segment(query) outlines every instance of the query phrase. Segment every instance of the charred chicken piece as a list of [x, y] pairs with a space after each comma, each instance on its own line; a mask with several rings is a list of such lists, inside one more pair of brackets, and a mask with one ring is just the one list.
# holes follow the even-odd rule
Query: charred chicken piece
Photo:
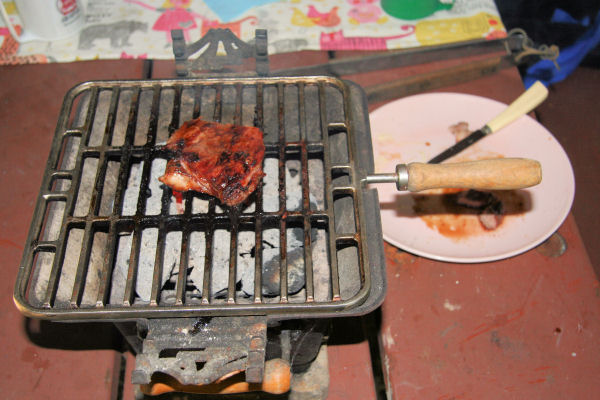
[[262, 131], [255, 127], [240, 126], [206, 121], [199, 118], [184, 123], [169, 139], [165, 147], [172, 153], [173, 157], [168, 161], [165, 174], [158, 179], [173, 189], [181, 192], [192, 190], [214, 196], [226, 205], [233, 206], [243, 203], [256, 188], [264, 175], [262, 168], [265, 150]]

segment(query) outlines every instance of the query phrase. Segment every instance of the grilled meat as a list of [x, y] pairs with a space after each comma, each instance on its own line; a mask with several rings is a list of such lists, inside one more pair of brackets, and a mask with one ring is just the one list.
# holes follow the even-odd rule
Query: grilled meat
[[502, 221], [504, 213], [504, 207], [500, 199], [497, 198], [493, 193], [480, 191], [471, 189], [471, 190], [459, 192], [455, 199], [457, 204], [469, 208], [474, 209], [478, 211], [478, 219], [485, 230], [493, 230], [497, 228]]
[[206, 121], [199, 118], [184, 123], [168, 140], [166, 148], [172, 152], [173, 158], [168, 161], [165, 174], [158, 179], [176, 191], [194, 190], [216, 197], [224, 204], [234, 206], [243, 203], [256, 188], [263, 174], [262, 167], [265, 150], [262, 131], [255, 127], [240, 126]]

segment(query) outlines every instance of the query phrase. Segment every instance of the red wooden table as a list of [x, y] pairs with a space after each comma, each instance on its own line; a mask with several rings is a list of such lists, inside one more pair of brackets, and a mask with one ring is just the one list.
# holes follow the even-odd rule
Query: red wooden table
[[[385, 388], [389, 397], [394, 399], [545, 398], [592, 398], [600, 380], [599, 342], [594, 338], [600, 331], [600, 289], [571, 214], [559, 230], [569, 246], [561, 257], [549, 257], [536, 250], [499, 262], [471, 265], [437, 262], [408, 254], [386, 244], [388, 290], [384, 305], [371, 316], [342, 324], [340, 329], [353, 330], [354, 334], [345, 339], [334, 330], [328, 350], [330, 380], [329, 399], [370, 399], [383, 392], [375, 384], [371, 355], [377, 344], [370, 348], [366, 336], [379, 337], [381, 365], [376, 365], [385, 375]], [[0, 139], [0, 192], [4, 203], [0, 216], [0, 256], [2, 260], [0, 310], [3, 320], [0, 332], [4, 349], [0, 355], [0, 394], [3, 399], [79, 399], [83, 397], [98, 399], [117, 398], [121, 358], [118, 338], [109, 326], [88, 324], [58, 324], [25, 320], [14, 306], [11, 294], [63, 95], [71, 87], [84, 80], [140, 78], [143, 72], [143, 60], [128, 60], [0, 67]], [[443, 89], [489, 97], [507, 103], [523, 91], [523, 86], [516, 70], [509, 69], [488, 77]], [[306, 53], [273, 57], [271, 68], [327, 61], [326, 53]], [[369, 85], [420, 71], [417, 67], [349, 77], [362, 85]], [[174, 69], [171, 62], [156, 62], [152, 77], [172, 77]], [[132, 398], [133, 391], [127, 375], [123, 398]], [[98, 330], [103, 330], [103, 340], [90, 340]], [[127, 371], [131, 371], [132, 357], [127, 355]], [[372, 330], [365, 335], [361, 330], [365, 326]]]

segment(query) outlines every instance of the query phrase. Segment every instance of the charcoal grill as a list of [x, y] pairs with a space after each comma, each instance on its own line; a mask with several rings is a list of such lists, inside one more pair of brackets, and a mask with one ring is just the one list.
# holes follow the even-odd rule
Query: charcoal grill
[[[184, 384], [208, 383], [242, 369], [248, 382], [262, 382], [266, 353], [269, 358], [266, 327], [275, 325], [288, 334], [287, 345], [273, 351], [277, 358], [289, 353], [294, 341], [317, 343], [317, 348], [297, 362], [304, 365], [314, 358], [326, 330], [318, 318], [364, 315], [379, 306], [385, 294], [384, 262], [377, 194], [362, 181], [374, 169], [365, 95], [357, 85], [332, 77], [265, 77], [261, 76], [84, 82], [70, 90], [64, 99], [13, 294], [16, 305], [26, 316], [57, 321], [102, 320], [115, 322], [137, 354], [134, 383], [149, 384], [154, 372], [165, 372]], [[242, 207], [230, 208], [205, 195], [188, 192], [180, 197], [158, 181], [169, 155], [163, 146], [170, 134], [186, 120], [199, 117], [218, 122], [257, 126], [264, 131], [266, 148], [263, 183]], [[222, 339], [223, 330], [230, 330], [229, 339]], [[303, 320], [286, 326], [284, 320]]]

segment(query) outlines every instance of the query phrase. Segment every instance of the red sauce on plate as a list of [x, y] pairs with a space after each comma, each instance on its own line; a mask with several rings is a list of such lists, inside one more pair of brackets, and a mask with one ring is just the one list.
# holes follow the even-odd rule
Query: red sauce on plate
[[[424, 194], [413, 195], [414, 202], [413, 209], [416, 215], [422, 219], [430, 229], [434, 229], [444, 236], [456, 240], [461, 240], [495, 231], [485, 229], [479, 220], [477, 210], [469, 208], [456, 204], [453, 199], [454, 195], [463, 189], [441, 189]], [[528, 192], [521, 190], [511, 190], [507, 191], [493, 191], [494, 195], [503, 203], [504, 211], [504, 218], [495, 230], [499, 229], [510, 220], [521, 215], [531, 208], [531, 200]]]

